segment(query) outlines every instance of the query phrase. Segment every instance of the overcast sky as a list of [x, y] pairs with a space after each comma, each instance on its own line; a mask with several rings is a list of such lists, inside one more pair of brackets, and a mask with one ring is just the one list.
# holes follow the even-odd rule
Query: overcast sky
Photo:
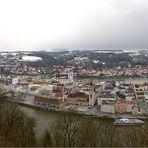
[[0, 0], [0, 50], [45, 50], [66, 48], [67, 49], [135, 49], [148, 49], [148, 0]]

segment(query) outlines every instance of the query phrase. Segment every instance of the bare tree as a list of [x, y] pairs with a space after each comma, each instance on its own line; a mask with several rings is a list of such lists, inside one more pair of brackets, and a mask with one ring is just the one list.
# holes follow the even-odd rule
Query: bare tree
[[96, 123], [97, 130], [96, 128], [97, 134], [97, 146], [104, 147], [109, 147], [118, 146], [119, 142], [119, 134], [116, 133], [118, 133], [118, 129], [113, 125], [113, 121], [110, 119], [104, 120], [106, 119], [102, 120], [104, 119], [95, 121]]
[[79, 142], [80, 146], [84, 147], [88, 146], [86, 147], [96, 147], [97, 145], [98, 138], [97, 137], [97, 128], [96, 124], [97, 126], [96, 122], [92, 121], [94, 120], [89, 119], [87, 120], [83, 120], [82, 125], [81, 123], [81, 128], [79, 134]]
[[144, 125], [132, 127], [128, 130], [128, 132], [125, 136], [125, 140], [126, 146], [142, 147], [148, 147], [148, 125], [146, 122]]
[[0, 123], [0, 139], [1, 137], [0, 145], [5, 146], [35, 146], [36, 141], [35, 136], [33, 129], [35, 126], [35, 120], [32, 118], [27, 117], [18, 107], [18, 106], [12, 103], [5, 102], [1, 104], [3, 106], [0, 106], [0, 116], [1, 114]]
[[48, 130], [46, 130], [45, 135], [43, 139], [43, 147], [49, 147], [53, 146], [53, 141], [51, 140], [53, 140], [51, 135]]
[[[81, 120], [82, 119], [78, 116], [72, 113], [67, 113], [63, 115], [62, 116], [57, 122], [57, 123], [54, 128], [54, 138], [55, 146], [63, 146], [72, 147], [77, 146], [78, 137], [80, 128]], [[59, 138], [60, 136], [60, 140]], [[57, 139], [58, 137], [58, 141]]]

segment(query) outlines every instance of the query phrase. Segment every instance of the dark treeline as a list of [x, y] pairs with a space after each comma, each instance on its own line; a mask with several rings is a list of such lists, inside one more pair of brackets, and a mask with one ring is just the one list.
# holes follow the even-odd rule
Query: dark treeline
[[71, 113], [65, 113], [61, 114], [60, 118], [54, 124], [49, 126], [49, 129], [46, 130], [40, 139], [36, 139], [34, 131], [35, 126], [36, 127], [37, 121], [33, 118], [28, 117], [21, 111], [17, 105], [10, 103], [6, 102], [2, 103], [1, 101], [0, 106], [0, 147], [13, 147], [11, 146], [19, 147], [33, 147], [37, 146], [44, 147], [128, 147], [148, 147], [148, 122], [141, 126], [121, 127], [117, 127], [113, 125], [113, 119], [95, 119], [91, 118], [85, 119], [80, 115], [78, 115]]
[[34, 118], [30, 118], [26, 116], [23, 112], [21, 112], [17, 105], [10, 103], [4, 102], [0, 102], [0, 146], [3, 147], [19, 147], [32, 146], [36, 146], [36, 142], [35, 135], [33, 128], [37, 125], [34, 124], [36, 123]]
[[[131, 67], [133, 67], [137, 65], [146, 66], [148, 65], [148, 56], [143, 53], [139, 52], [139, 54], [130, 56], [130, 53], [124, 53], [126, 52], [115, 54], [117, 53], [99, 53], [91, 51], [86, 51], [73, 51], [73, 53], [71, 54], [67, 54], [69, 53], [68, 51], [54, 52], [46, 52], [42, 51], [36, 52], [31, 52], [33, 53], [29, 55], [32, 55], [37, 56], [42, 58], [42, 61], [29, 62], [25, 62], [28, 66], [39, 67], [43, 67], [62, 66], [75, 66], [75, 67], [79, 66], [85, 68], [97, 69], [102, 68], [111, 68], [116, 66], [127, 67], [130, 63]], [[88, 57], [89, 60], [87, 62], [87, 60], [79, 63], [78, 66], [75, 62], [71, 62], [69, 61], [74, 60], [75, 57]], [[101, 62], [96, 63], [92, 62], [95, 60], [99, 60]], [[104, 61], [105, 65], [103, 63]]]
[[[94, 118], [85, 119], [78, 115], [75, 115], [71, 113], [66, 113], [66, 114], [61, 116], [61, 117], [48, 133], [48, 138], [46, 137], [46, 139], [50, 139], [51, 140], [44, 140], [44, 146], [63, 147], [130, 147], [128, 146], [135, 147], [147, 147], [148, 145], [148, 123], [143, 124], [145, 125], [139, 126], [129, 126], [125, 127], [119, 126], [114, 126], [113, 121], [112, 119], [92, 119]], [[47, 132], [46, 135], [47, 136]]]

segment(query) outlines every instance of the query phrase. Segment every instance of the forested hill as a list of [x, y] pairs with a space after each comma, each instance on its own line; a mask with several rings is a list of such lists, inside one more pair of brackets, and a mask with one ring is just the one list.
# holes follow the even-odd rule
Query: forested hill
[[33, 52], [30, 54], [34, 56], [41, 57], [43, 61], [26, 62], [28, 65], [36, 67], [43, 67], [50, 66], [48, 67], [57, 66], [76, 66], [88, 68], [94, 68], [113, 67], [118, 66], [125, 67], [139, 65], [145, 66], [148, 65], [148, 53], [138, 52], [118, 52], [114, 51], [106, 52], [99, 52], [91, 50], [81, 51], [78, 50], [74, 51], [70, 51], [50, 52], [41, 51], [37, 52]]

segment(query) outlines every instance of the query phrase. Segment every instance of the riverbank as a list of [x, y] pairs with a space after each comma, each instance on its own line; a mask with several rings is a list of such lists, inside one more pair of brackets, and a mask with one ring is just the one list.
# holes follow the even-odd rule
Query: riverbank
[[147, 77], [135, 75], [133, 76], [129, 75], [128, 77], [128, 75], [122, 76], [93, 76], [82, 75], [78, 76], [75, 76], [74, 78], [75, 80], [84, 79], [101, 79], [99, 80], [106, 79], [120, 80], [131, 79], [138, 79], [136, 78], [140, 79], [147, 78]]
[[34, 109], [41, 110], [47, 112], [62, 113], [66, 113], [73, 112], [71, 113], [75, 114], [79, 115], [77, 114], [84, 116], [86, 118], [109, 118], [113, 119], [122, 118], [133, 118], [144, 119], [148, 119], [148, 116], [140, 115], [124, 114], [118, 114], [104, 113], [100, 112], [100, 111], [95, 114], [88, 114], [87, 112], [79, 111], [71, 109], [67, 110], [61, 110], [54, 108], [47, 108], [39, 106], [32, 104], [27, 104], [20, 101], [15, 100], [13, 99], [7, 98], [6, 101], [10, 102], [26, 107]]

